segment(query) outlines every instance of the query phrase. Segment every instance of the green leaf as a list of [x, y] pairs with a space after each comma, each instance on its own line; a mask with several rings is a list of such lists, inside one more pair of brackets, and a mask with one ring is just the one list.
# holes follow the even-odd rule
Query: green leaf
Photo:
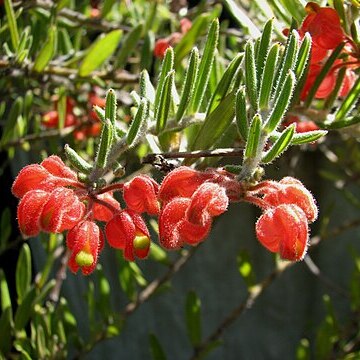
[[105, 115], [105, 118], [110, 120], [111, 124], [115, 127], [117, 115], [116, 117], [117, 101], [116, 94], [114, 90], [113, 89], [109, 89], [106, 95]]
[[196, 113], [199, 109], [202, 103], [206, 90], [214, 60], [215, 52], [217, 46], [219, 34], [219, 23], [218, 19], [214, 19], [211, 23], [202, 57], [200, 62], [199, 69], [193, 96], [191, 108], [191, 113]]
[[126, 61], [129, 56], [135, 48], [137, 44], [141, 37], [143, 30], [144, 26], [140, 23], [135, 27], [128, 33], [125, 35], [119, 51], [117, 55], [116, 56], [116, 63], [115, 68], [117, 69], [121, 68], [120, 69], [124, 67], [126, 63]]
[[328, 131], [322, 130], [315, 130], [310, 132], [296, 133], [295, 134], [292, 139], [291, 144], [292, 145], [300, 145], [308, 143], [311, 143], [326, 135]]
[[149, 106], [150, 108], [149, 100], [143, 98], [140, 103], [140, 105], [134, 118], [129, 129], [126, 140], [128, 145], [131, 146], [135, 145], [138, 141], [138, 140], [145, 132], [147, 128], [147, 124], [149, 115]]
[[323, 109], [326, 110], [330, 110], [333, 106], [339, 95], [339, 92], [343, 84], [343, 81], [347, 72], [347, 70], [345, 66], [339, 69], [337, 76], [336, 81], [334, 88], [330, 94], [326, 99]]
[[247, 142], [246, 143], [245, 151], [244, 156], [246, 158], [255, 158], [257, 155], [259, 144], [261, 133], [261, 127], [262, 123], [261, 116], [260, 114], [255, 114], [250, 125]]
[[49, 354], [48, 348], [47, 345], [45, 332], [43, 326], [42, 327], [39, 323], [36, 328], [36, 346], [37, 354], [38, 354], [40, 358], [46, 358]]
[[244, 280], [248, 288], [256, 284], [256, 278], [254, 270], [249, 252], [245, 250], [241, 250], [236, 259], [238, 267], [239, 272]]
[[166, 360], [166, 356], [164, 351], [159, 341], [155, 335], [151, 333], [149, 335], [149, 340], [151, 356], [153, 360]]
[[331, 129], [331, 130], [335, 129], [339, 129], [343, 128], [360, 123], [360, 116], [358, 115], [356, 116], [350, 117], [343, 119], [345, 120], [341, 120], [334, 122], [334, 121], [328, 124], [321, 124], [321, 128], [322, 127], [326, 129]]
[[269, 105], [269, 99], [270, 99], [274, 83], [276, 71], [276, 67], [278, 62], [280, 46], [279, 44], [274, 44], [271, 48], [266, 59], [264, 67], [263, 75], [261, 81], [260, 93], [259, 98], [259, 103], [260, 109], [265, 110], [263, 109], [268, 109]]
[[344, 4], [344, 0], [333, 0], [333, 5], [338, 15], [339, 15], [343, 30], [344, 28], [347, 33], [349, 29], [348, 26], [347, 17], [345, 11]]
[[78, 155], [76, 151], [71, 148], [67, 143], [64, 147], [65, 154], [67, 158], [70, 162], [73, 167], [82, 172], [85, 174], [89, 174], [92, 170], [92, 166], [87, 162], [79, 155]]
[[261, 34], [257, 27], [251, 20], [249, 16], [242, 10], [240, 8], [234, 0], [224, 0], [225, 7], [227, 8], [230, 14], [237, 23], [239, 24], [240, 28], [246, 27], [245, 28], [247, 29], [249, 33], [252, 38], [256, 38], [261, 36]]
[[135, 300], [136, 296], [136, 285], [134, 280], [133, 273], [130, 267], [130, 263], [126, 261], [122, 258], [122, 255], [119, 255], [119, 263], [120, 267], [119, 274], [119, 281], [121, 288], [130, 300]]
[[0, 357], [1, 359], [1, 355], [2, 353], [5, 357], [10, 351], [12, 346], [12, 311], [11, 307], [6, 307], [2, 312], [0, 319]]
[[1, 145], [4, 145], [13, 138], [14, 138], [15, 134], [16, 125], [19, 117], [21, 116], [23, 109], [23, 98], [19, 96], [13, 103], [11, 108], [5, 125], [3, 129], [3, 133], [1, 139]]
[[335, 119], [334, 122], [336, 122], [344, 119], [345, 117], [351, 110], [358, 100], [360, 95], [360, 77], [358, 77], [354, 85], [351, 89], [350, 91], [342, 102], [335, 115]]
[[79, 69], [79, 76], [87, 76], [91, 74], [91, 72], [100, 67], [115, 51], [120, 41], [122, 34], [122, 30], [114, 30], [99, 38], [98, 38], [96, 42], [92, 45], [82, 62]]
[[34, 70], [38, 72], [42, 72], [49, 63], [53, 57], [56, 51], [57, 43], [57, 31], [55, 26], [51, 26], [49, 30], [47, 39], [44, 45], [41, 49], [34, 63]]
[[16, 51], [18, 47], [19, 43], [19, 33], [18, 31], [16, 19], [11, 0], [6, 0], [4, 1], [6, 16], [7, 16], [8, 24], [10, 31], [11, 40], [14, 52], [15, 51]]
[[2, 212], [1, 216], [0, 229], [0, 250], [5, 249], [10, 236], [12, 231], [11, 226], [11, 212], [10, 210], [7, 206]]
[[250, 40], [246, 43], [245, 50], [245, 80], [246, 92], [248, 96], [252, 108], [256, 113], [258, 110], [258, 100], [257, 87], [256, 68], [254, 48], [254, 44], [252, 40]]
[[33, 305], [36, 295], [36, 290], [33, 286], [27, 293], [22, 302], [17, 309], [15, 314], [14, 323], [15, 330], [19, 331], [23, 329], [26, 325], [27, 324], [34, 309]]
[[157, 262], [161, 263], [165, 265], [169, 265], [168, 253], [161, 247], [155, 243], [152, 243], [151, 246], [150, 251], [149, 258], [152, 259]]
[[295, 76], [291, 70], [290, 71], [286, 78], [281, 90], [280, 94], [276, 100], [273, 109], [268, 118], [265, 124], [264, 130], [268, 133], [270, 133], [276, 129], [279, 124], [286, 113], [287, 108], [290, 103], [294, 88], [295, 82]]
[[156, 89], [155, 100], [155, 112], [154, 117], [157, 118], [157, 114], [159, 106], [160, 98], [162, 96], [163, 88], [165, 80], [169, 73], [169, 72], [173, 70], [174, 58], [174, 53], [172, 48], [171, 47], [166, 50], [164, 58], [162, 64], [161, 70], [158, 81]]
[[155, 37], [153, 32], [151, 31], [150, 31], [146, 33], [145, 32], [144, 43], [141, 50], [140, 69], [146, 69], [150, 71], [152, 63], [153, 63], [153, 52], [155, 41]]
[[0, 271], [0, 285], [1, 305], [1, 309], [3, 312], [8, 308], [12, 309], [11, 305], [11, 301], [10, 294], [9, 290], [4, 271], [1, 268]]
[[311, 36], [307, 33], [306, 33], [303, 39], [300, 47], [298, 52], [296, 62], [294, 68], [294, 72], [296, 76], [297, 79], [300, 79], [303, 75], [306, 69], [307, 64], [309, 59], [311, 47], [311, 41], [312, 43]]
[[235, 115], [235, 108], [234, 104], [235, 96], [233, 92], [228, 94], [213, 112], [208, 116], [206, 118], [202, 126], [198, 132], [196, 137], [191, 146], [191, 150], [206, 149], [211, 148], [218, 139], [222, 136], [224, 132], [229, 126], [233, 120]]
[[160, 96], [156, 113], [156, 132], [159, 133], [165, 129], [168, 117], [169, 117], [171, 101], [172, 101], [172, 89], [174, 81], [175, 71], [170, 71], [166, 77], [162, 88]]
[[195, 84], [195, 80], [197, 76], [199, 68], [199, 53], [197, 48], [195, 46], [191, 52], [187, 69], [184, 80], [180, 98], [180, 103], [179, 103], [175, 119], [178, 123], [185, 113], [193, 95]]
[[24, 298], [30, 287], [31, 280], [32, 276], [31, 265], [31, 252], [29, 246], [25, 243], [24, 243], [20, 252], [17, 264], [15, 278], [16, 276], [16, 289], [18, 297], [18, 304], [21, 304]]
[[207, 114], [208, 115], [214, 110], [225, 97], [229, 89], [232, 82], [236, 76], [243, 58], [243, 54], [239, 54], [231, 61], [222, 77], [219, 82], [208, 105]]
[[190, 291], [187, 296], [186, 301], [185, 311], [186, 315], [186, 321], [187, 331], [191, 344], [195, 347], [200, 344], [202, 335], [201, 326], [201, 301], [197, 295], [194, 291]]
[[113, 6], [116, 2], [116, 0], [104, 0], [103, 3], [101, 10], [101, 17], [102, 19], [106, 17], [106, 16], [111, 10]]
[[104, 169], [107, 165], [108, 161], [108, 156], [113, 142], [114, 134], [114, 129], [113, 125], [110, 120], [106, 118], [104, 123], [103, 124], [97, 153], [95, 162], [96, 166], [96, 168]]
[[262, 78], [262, 75], [264, 68], [265, 61], [267, 57], [270, 47], [271, 43], [271, 39], [273, 28], [273, 23], [274, 19], [269, 19], [271, 20], [268, 20], [264, 27], [260, 42], [260, 43], [256, 59], [256, 67], [257, 75], [258, 87], [260, 84], [260, 82]]
[[278, 98], [280, 92], [283, 84], [285, 80], [288, 75], [289, 70], [293, 70], [294, 68], [297, 56], [299, 40], [299, 35], [296, 30], [293, 30], [290, 35], [286, 44], [284, 54], [282, 58], [280, 67], [277, 76], [277, 81], [276, 86], [274, 92], [274, 98]]
[[285, 151], [290, 144], [292, 139], [293, 138], [296, 126], [295, 124], [292, 124], [286, 128], [281, 134], [279, 138], [277, 140], [272, 146], [264, 155], [262, 159], [262, 163], [267, 163], [271, 162], [277, 157]]
[[201, 14], [197, 16], [190, 29], [182, 38], [176, 46], [174, 50], [176, 54], [176, 68], [180, 64], [183, 58], [191, 51], [201, 35], [205, 32], [208, 27], [211, 20], [211, 14]]
[[246, 103], [246, 96], [245, 87], [243, 86], [242, 85], [236, 95], [235, 110], [237, 128], [239, 133], [243, 140], [247, 140], [248, 134], [248, 127], [249, 127], [247, 114]]
[[331, 54], [323, 66], [319, 74], [316, 78], [315, 81], [310, 89], [310, 90], [305, 101], [305, 107], [309, 107], [312, 101], [316, 94], [316, 93], [322, 82], [325, 78], [331, 69], [336, 60], [340, 54], [345, 44], [344, 42], [338, 45]]
[[140, 74], [140, 97], [146, 98], [153, 106], [155, 103], [155, 90], [150, 80], [149, 74], [148, 74], [147, 70], [143, 70]]

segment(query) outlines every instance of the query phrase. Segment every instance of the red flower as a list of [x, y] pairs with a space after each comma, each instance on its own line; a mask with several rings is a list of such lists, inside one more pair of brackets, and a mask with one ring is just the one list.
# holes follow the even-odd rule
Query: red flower
[[191, 28], [192, 26], [192, 22], [187, 18], [182, 18], [180, 21], [180, 25], [181, 33], [184, 34], [188, 32]]
[[154, 51], [154, 56], [161, 59], [165, 56], [165, 51], [166, 53], [167, 48], [171, 47], [170, 42], [168, 39], [164, 38], [162, 39], [158, 39], [155, 44]]
[[85, 220], [79, 223], [68, 232], [67, 237], [67, 246], [72, 252], [68, 264], [72, 272], [76, 273], [81, 268], [83, 274], [86, 275], [90, 274], [95, 268], [97, 263], [98, 255], [104, 244], [104, 239], [103, 234], [95, 222]]
[[157, 199], [157, 195], [159, 187], [155, 180], [145, 175], [137, 176], [128, 182], [124, 184], [123, 192], [123, 196], [128, 208], [136, 212], [141, 213], [146, 212], [151, 215], [157, 215], [159, 212], [159, 204]]
[[77, 176], [75, 172], [73, 171], [67, 166], [64, 163], [59, 157], [55, 155], [51, 155], [43, 160], [40, 165], [44, 167], [47, 170], [53, 175], [58, 177], [71, 179], [75, 181], [77, 181]]
[[284, 127], [286, 127], [292, 124], [293, 123], [295, 123], [296, 127], [296, 132], [299, 133], [308, 132], [312, 131], [319, 130], [319, 128], [315, 122], [308, 120], [300, 120], [299, 117], [295, 116], [288, 116], [287, 120], [283, 123]]
[[258, 220], [256, 224], [256, 234], [258, 239], [262, 245], [272, 252], [278, 252], [283, 259], [294, 261], [298, 261], [303, 259], [306, 253], [308, 244], [308, 222], [305, 214], [298, 205], [290, 204], [283, 204], [276, 207], [267, 209], [264, 213]]
[[140, 215], [130, 210], [123, 210], [115, 215], [106, 225], [105, 231], [108, 242], [112, 247], [123, 250], [124, 258], [130, 261], [134, 261], [136, 256], [137, 257], [142, 259], [147, 257], [150, 249], [150, 235], [145, 223]]
[[73, 190], [62, 187], [59, 187], [52, 191], [46, 203], [45, 203], [40, 216], [40, 226], [43, 231], [47, 232], [60, 233], [73, 227], [83, 218], [85, 211], [85, 206], [75, 194]]
[[165, 248], [176, 249], [180, 247], [185, 243], [195, 245], [204, 240], [207, 236], [210, 230], [212, 222], [212, 217], [217, 216], [226, 211], [228, 204], [228, 199], [225, 189], [217, 184], [209, 182], [201, 185], [198, 188], [193, 194], [191, 198], [176, 197], [166, 204], [161, 212], [159, 220], [159, 232], [160, 242]]
[[[106, 222], [111, 220], [113, 218], [114, 212], [104, 205], [100, 204], [95, 201], [94, 202], [92, 209], [94, 219], [100, 221]], [[113, 197], [112, 192], [108, 192], [97, 196], [98, 199], [105, 202], [111, 206], [113, 208], [117, 210], [120, 210], [120, 205], [118, 201]]]

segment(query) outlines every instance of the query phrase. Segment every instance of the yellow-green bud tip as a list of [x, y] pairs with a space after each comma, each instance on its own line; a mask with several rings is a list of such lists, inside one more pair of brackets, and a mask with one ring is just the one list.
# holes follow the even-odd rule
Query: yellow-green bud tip
[[80, 251], [76, 256], [75, 259], [76, 262], [80, 267], [85, 266], [89, 266], [93, 264], [94, 260], [94, 259], [93, 255], [84, 251]]
[[134, 248], [139, 250], [142, 249], [147, 249], [150, 245], [150, 240], [147, 236], [143, 235], [144, 236], [136, 236], [133, 243]]

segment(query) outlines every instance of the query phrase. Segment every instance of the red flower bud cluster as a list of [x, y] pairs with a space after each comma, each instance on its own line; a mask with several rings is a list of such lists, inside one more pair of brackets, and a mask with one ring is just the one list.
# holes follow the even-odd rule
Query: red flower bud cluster
[[154, 56], [160, 59], [164, 57], [167, 48], [176, 45], [182, 38], [190, 29], [192, 25], [192, 23], [189, 19], [185, 18], [184, 18], [180, 20], [180, 32], [175, 32], [165, 38], [161, 38], [156, 41], [154, 49]]
[[[66, 109], [64, 127], [77, 126], [78, 128], [73, 132], [75, 140], [83, 140], [88, 137], [92, 137], [100, 135], [101, 130], [101, 124], [97, 115], [93, 108], [96, 105], [103, 108], [105, 107], [105, 99], [101, 98], [93, 91], [88, 94], [88, 116], [81, 118], [74, 113], [74, 108], [76, 104], [75, 100], [70, 97], [66, 97]], [[41, 121], [42, 125], [47, 128], [58, 128], [59, 124], [59, 114], [57, 110], [57, 99], [54, 103], [54, 109], [44, 114]]]
[[272, 252], [278, 252], [283, 259], [294, 261], [302, 260], [306, 253], [308, 245], [308, 224], [316, 220], [318, 214], [318, 210], [314, 199], [312, 195], [303, 185], [300, 181], [291, 177], [285, 177], [280, 182], [270, 181], [265, 181], [250, 189], [248, 194], [244, 199], [248, 201], [260, 206], [264, 211], [256, 223], [256, 234], [258, 239], [262, 245]]
[[346, 96], [354, 84], [356, 77], [354, 70], [359, 66], [359, 59], [355, 54], [359, 52], [355, 44], [343, 31], [338, 13], [334, 9], [327, 7], [321, 7], [317, 4], [313, 2], [309, 2], [305, 8], [307, 15], [298, 31], [301, 38], [308, 32], [312, 38], [312, 43], [309, 72], [301, 94], [301, 99], [305, 99], [309, 91], [312, 87], [331, 51], [335, 49], [341, 42], [346, 42], [341, 58], [335, 61], [335, 62], [315, 94], [315, 98], [322, 99], [326, 98], [334, 90], [339, 69], [345, 67], [346, 71], [342, 86], [338, 96]]

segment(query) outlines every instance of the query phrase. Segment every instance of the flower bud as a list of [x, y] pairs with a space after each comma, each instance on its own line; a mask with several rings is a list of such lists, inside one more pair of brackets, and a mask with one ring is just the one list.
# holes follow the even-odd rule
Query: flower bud
[[302, 209], [296, 205], [292, 204], [283, 204], [273, 208], [268, 208], [258, 220], [256, 224], [256, 234], [258, 239], [262, 245], [272, 252], [278, 252], [283, 259], [294, 261], [302, 260], [306, 253], [308, 242], [308, 224], [306, 216]]
[[128, 208], [136, 212], [141, 213], [146, 212], [151, 215], [157, 215], [159, 212], [159, 204], [157, 198], [157, 194], [159, 186], [153, 179], [145, 175], [137, 176], [128, 182], [124, 184], [123, 192], [123, 196]]

